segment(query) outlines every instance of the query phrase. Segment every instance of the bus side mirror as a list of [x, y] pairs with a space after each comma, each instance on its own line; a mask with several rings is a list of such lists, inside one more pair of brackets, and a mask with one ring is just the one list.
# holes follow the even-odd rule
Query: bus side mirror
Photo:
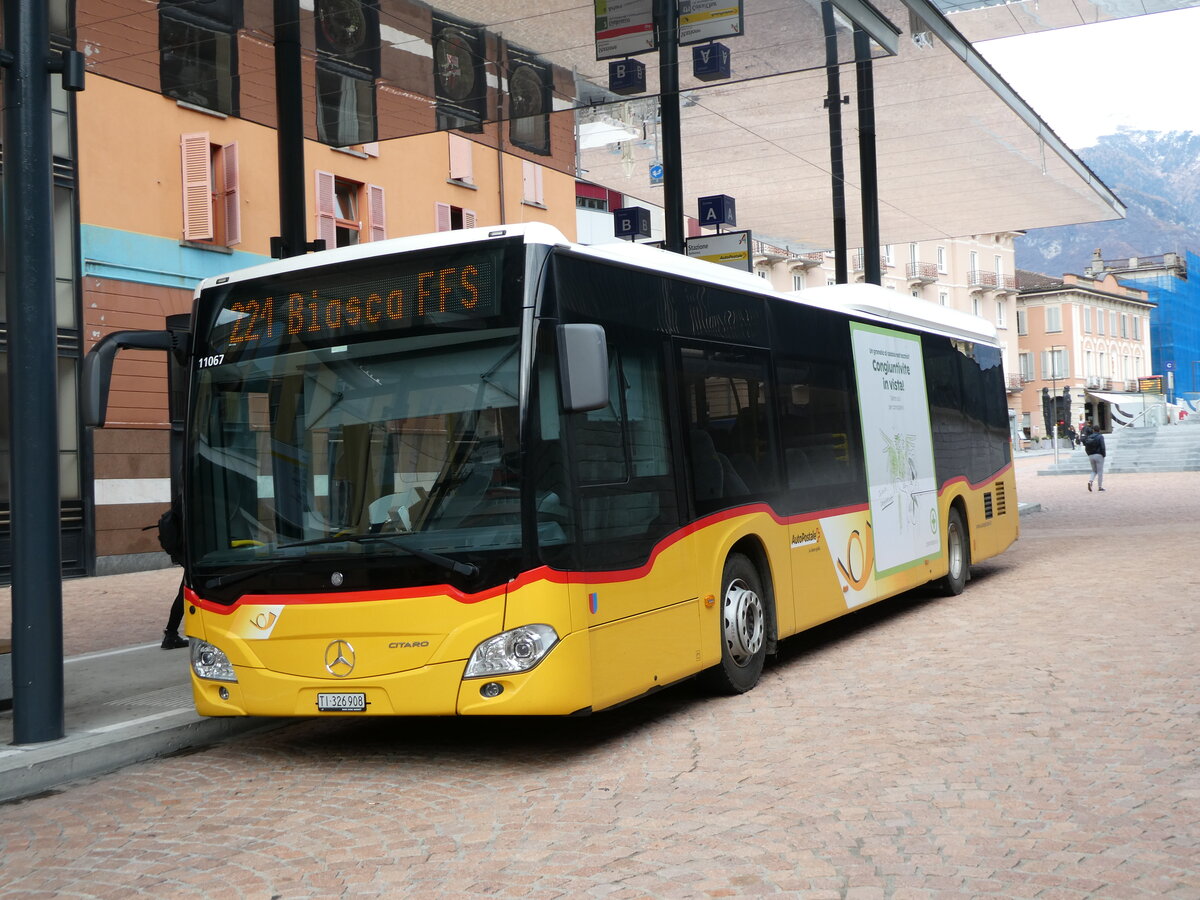
[[593, 324], [566, 324], [557, 326], [557, 337], [560, 377], [563, 409], [567, 412], [580, 412], [603, 408], [609, 404], [608, 361], [606, 338], [603, 327]]
[[84, 425], [90, 427], [102, 427], [105, 422], [113, 362], [119, 349], [143, 349], [169, 351], [177, 348], [180, 341], [171, 331], [123, 331], [108, 334], [96, 344], [84, 359], [82, 376], [81, 411]]

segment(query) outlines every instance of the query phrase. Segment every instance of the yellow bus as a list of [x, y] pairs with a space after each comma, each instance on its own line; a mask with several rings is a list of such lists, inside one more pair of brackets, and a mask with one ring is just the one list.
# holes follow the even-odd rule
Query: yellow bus
[[986, 321], [864, 284], [780, 294], [752, 275], [639, 245], [575, 246], [546, 225], [526, 225], [403, 238], [278, 261], [201, 283], [186, 339], [142, 332], [110, 334], [93, 353], [84, 372], [91, 422], [101, 423], [112, 358], [119, 347], [173, 347], [188, 371], [180, 485], [185, 541], [186, 626], [196, 708], [204, 715], [570, 715], [602, 710], [697, 675], [721, 693], [750, 691], [780, 639], [931, 581], [956, 594], [965, 588], [971, 564], [1002, 552], [1019, 534], [1001, 355], [994, 330]]

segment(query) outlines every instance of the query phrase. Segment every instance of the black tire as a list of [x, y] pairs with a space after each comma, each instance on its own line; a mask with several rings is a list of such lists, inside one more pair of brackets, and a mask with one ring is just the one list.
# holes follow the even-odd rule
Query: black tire
[[708, 688], [721, 694], [742, 694], [753, 688], [759, 680], [763, 669], [769, 639], [770, 613], [758, 569], [745, 555], [734, 553], [726, 560], [722, 577], [722, 591], [719, 598], [721, 657], [720, 663], [702, 673], [702, 678]]
[[969, 579], [970, 557], [969, 536], [960, 511], [956, 508], [951, 508], [947, 524], [947, 552], [949, 569], [947, 575], [939, 582], [942, 592], [949, 596], [955, 596], [962, 593]]

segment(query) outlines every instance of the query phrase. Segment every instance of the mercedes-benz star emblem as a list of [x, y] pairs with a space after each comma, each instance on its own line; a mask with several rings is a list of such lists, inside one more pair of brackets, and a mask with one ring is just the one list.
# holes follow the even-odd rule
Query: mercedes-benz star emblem
[[334, 677], [344, 678], [351, 674], [355, 666], [355, 650], [349, 642], [340, 639], [332, 642], [327, 646], [325, 653], [325, 667]]

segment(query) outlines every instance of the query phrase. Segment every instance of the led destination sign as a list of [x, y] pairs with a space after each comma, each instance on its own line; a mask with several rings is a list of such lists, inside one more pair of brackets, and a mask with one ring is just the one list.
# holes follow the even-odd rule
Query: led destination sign
[[499, 309], [495, 259], [490, 256], [473, 256], [470, 262], [396, 270], [393, 265], [375, 272], [387, 272], [386, 277], [349, 281], [334, 275], [324, 275], [305, 281], [290, 279], [286, 288], [270, 293], [231, 292], [217, 316], [211, 346], [217, 350], [236, 352], [264, 342], [276, 344], [311, 339], [320, 342], [411, 327], [440, 319], [485, 318], [495, 315]]

